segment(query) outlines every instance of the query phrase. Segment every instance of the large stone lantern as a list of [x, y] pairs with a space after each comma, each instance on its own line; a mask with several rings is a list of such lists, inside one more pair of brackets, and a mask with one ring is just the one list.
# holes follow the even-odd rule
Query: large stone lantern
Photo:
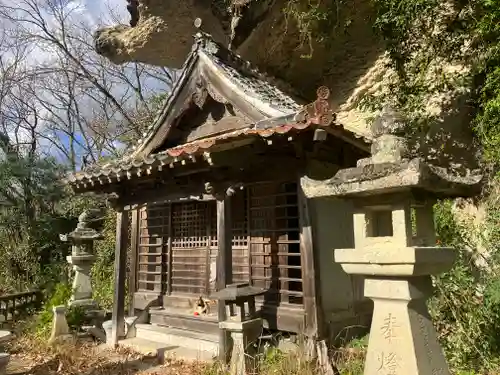
[[451, 177], [442, 169], [431, 166], [418, 158], [410, 159], [405, 140], [400, 135], [401, 123], [393, 111], [386, 111], [375, 123], [372, 130], [376, 137], [372, 145], [372, 157], [358, 161], [357, 167], [339, 171], [332, 179], [325, 181], [315, 181], [305, 178], [302, 182], [306, 195], [310, 197], [334, 197], [352, 200], [353, 204], [354, 249], [335, 249], [334, 257], [347, 274], [364, 275], [364, 295], [374, 301], [374, 309], [364, 375], [418, 375], [450, 374], [426, 305], [426, 300], [432, 292], [431, 276], [450, 269], [457, 255], [454, 249], [437, 247], [436, 243], [432, 208], [436, 198], [473, 195], [480, 186], [481, 176], [469, 176], [465, 178]]
[[60, 236], [61, 240], [67, 242], [71, 243], [72, 249], [71, 256], [67, 256], [68, 263], [72, 265], [75, 272], [73, 282], [73, 293], [70, 302], [70, 306], [79, 306], [84, 308], [95, 307], [96, 304], [92, 297], [92, 288], [90, 272], [96, 258], [94, 251], [94, 241], [98, 240], [103, 238], [102, 234], [93, 229], [88, 226], [90, 217], [89, 213], [86, 211], [79, 216], [79, 221], [75, 230], [68, 234]]

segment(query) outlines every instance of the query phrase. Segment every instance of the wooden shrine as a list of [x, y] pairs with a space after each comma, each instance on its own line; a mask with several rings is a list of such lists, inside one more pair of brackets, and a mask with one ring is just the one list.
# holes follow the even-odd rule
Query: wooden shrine
[[[337, 123], [328, 102], [329, 89], [319, 88], [316, 102], [305, 105], [285, 87], [263, 75], [203, 33], [199, 33], [164, 108], [134, 150], [122, 159], [90, 168], [69, 176], [68, 181], [76, 192], [95, 192], [112, 196], [117, 212], [116, 292], [113, 316], [116, 327], [113, 334], [116, 340], [124, 335], [121, 323], [127, 306], [131, 315], [138, 315], [148, 308], [147, 324], [193, 332], [218, 334], [218, 318], [216, 301], [209, 299], [212, 293], [234, 283], [246, 283], [266, 290], [255, 301], [266, 328], [302, 334], [318, 339], [335, 336], [345, 327], [364, 323], [371, 313], [362, 299], [361, 281], [346, 274], [333, 261], [332, 245], [347, 249], [352, 243], [351, 205], [343, 201], [328, 199], [306, 199], [301, 188], [301, 178], [306, 175], [327, 179], [340, 168], [355, 166], [357, 160], [369, 155], [369, 141]], [[125, 281], [131, 296], [128, 306], [125, 301]], [[160, 306], [149, 308], [152, 300], [160, 300]], [[127, 256], [131, 271], [127, 275]], [[202, 307], [194, 314], [196, 308], [201, 302]]]

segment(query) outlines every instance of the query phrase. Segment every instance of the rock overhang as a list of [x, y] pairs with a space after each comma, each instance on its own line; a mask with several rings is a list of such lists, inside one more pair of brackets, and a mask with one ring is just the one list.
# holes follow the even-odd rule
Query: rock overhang
[[[132, 26], [120, 25], [101, 30], [96, 33], [96, 49], [115, 63], [124, 63], [131, 61], [176, 68], [181, 66], [192, 47], [192, 37], [197, 31], [194, 25], [195, 18], [202, 18], [202, 30], [212, 35], [213, 39], [225, 46], [232, 44], [233, 51], [260, 69], [287, 83], [306, 101], [312, 100], [316, 88], [323, 85], [332, 89], [331, 105], [335, 110], [338, 119], [343, 125], [369, 137], [373, 136], [368, 128], [370, 120], [376, 113], [359, 107], [365, 95], [381, 90], [390, 75], [383, 45], [367, 21], [374, 13], [367, 0], [354, 0], [350, 6], [342, 10], [351, 21], [348, 33], [332, 33], [327, 43], [314, 42], [312, 46], [314, 50], [311, 58], [303, 58], [306, 46], [300, 45], [300, 39], [292, 22], [287, 22], [285, 11], [287, 0], [270, 1], [264, 0], [177, 1], [171, 0], [128, 0]], [[422, 152], [435, 164], [455, 162], [447, 159], [448, 154], [456, 154], [467, 163], [473, 163], [473, 157], [466, 157], [470, 152], [470, 134], [458, 134], [465, 125], [467, 114], [453, 115], [456, 111], [443, 109], [443, 120], [432, 128], [432, 136], [416, 141], [422, 144]], [[236, 29], [232, 30], [231, 20], [237, 22]], [[445, 152], [439, 147], [445, 144]], [[452, 123], [461, 126], [447, 126]]]
[[229, 40], [224, 29], [224, 25], [203, 2], [193, 0], [177, 1], [136, 1], [129, 1], [127, 7], [131, 15], [130, 25], [121, 24], [98, 29], [94, 34], [94, 41], [96, 52], [114, 63], [119, 64], [130, 62], [140, 62], [160, 66], [167, 66], [171, 68], [180, 68], [192, 46], [192, 37], [197, 31], [194, 25], [194, 19], [199, 18], [204, 19], [204, 28], [217, 40], [227, 44]]

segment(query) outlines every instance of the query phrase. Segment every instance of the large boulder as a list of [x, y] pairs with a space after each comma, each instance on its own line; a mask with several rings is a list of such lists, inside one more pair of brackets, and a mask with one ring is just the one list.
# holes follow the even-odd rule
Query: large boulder
[[[118, 64], [133, 61], [175, 68], [180, 68], [191, 48], [196, 30], [194, 20], [199, 17], [202, 21], [202, 30], [212, 35], [215, 40], [225, 45], [231, 45], [233, 50], [262, 70], [286, 81], [296, 88], [306, 98], [314, 99], [317, 86], [327, 85], [335, 95], [334, 100], [337, 104], [345, 103], [356, 87], [360, 79], [370, 70], [383, 51], [382, 45], [373, 32], [371, 19], [373, 11], [368, 0], [353, 0], [347, 5], [337, 6], [337, 2], [332, 0], [324, 1], [324, 9], [318, 11], [328, 13], [328, 20], [306, 18], [312, 16], [292, 5], [298, 2], [287, 0], [129, 0], [129, 10], [131, 14], [131, 25], [119, 25], [98, 30], [95, 35], [96, 51]], [[296, 21], [303, 18], [302, 25]]]
[[[314, 2], [298, 0], [128, 0], [131, 17], [131, 25], [119, 25], [98, 30], [95, 35], [96, 51], [118, 64], [133, 61], [173, 68], [181, 67], [193, 45], [193, 36], [197, 31], [193, 23], [199, 17], [202, 21], [201, 29], [220, 43], [227, 46], [264, 72], [284, 81], [306, 100], [314, 100], [318, 86], [327, 86], [331, 89], [330, 103], [337, 116], [337, 122], [355, 133], [371, 138], [370, 123], [375, 113], [362, 109], [360, 103], [364, 98], [383, 92], [390, 98], [395, 73], [389, 66], [384, 44], [374, 31], [375, 12], [371, 0], [352, 0], [348, 2], [329, 0]], [[424, 101], [428, 103], [426, 111], [433, 116], [432, 126], [417, 138], [417, 147], [433, 164], [450, 166], [460, 174], [469, 174], [476, 166], [477, 155], [471, 152], [470, 112], [466, 104], [470, 90], [454, 90], [431, 95]], [[449, 66], [450, 75], [462, 73], [467, 67]], [[423, 36], [415, 42], [424, 46], [429, 42]], [[439, 80], [431, 74], [427, 79], [431, 82]], [[315, 9], [314, 4], [322, 4]]]

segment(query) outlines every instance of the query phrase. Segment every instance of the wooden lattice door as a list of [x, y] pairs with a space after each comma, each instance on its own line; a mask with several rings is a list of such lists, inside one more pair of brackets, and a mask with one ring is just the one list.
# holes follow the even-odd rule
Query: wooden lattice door
[[255, 184], [248, 187], [250, 240], [251, 270], [251, 280], [253, 284], [269, 290], [265, 297], [266, 303], [279, 305], [286, 304], [302, 306], [303, 302], [299, 220], [297, 183], [286, 183], [269, 182]]
[[[232, 238], [233, 282], [250, 282], [267, 290], [265, 301], [269, 304], [302, 306], [303, 300], [297, 183], [266, 182], [253, 184], [231, 198], [233, 227]], [[216, 201], [192, 201], [149, 206], [140, 209], [139, 218], [138, 263], [137, 291], [158, 293], [170, 295], [208, 296], [215, 288], [216, 262], [218, 245], [217, 234]]]
[[159, 294], [165, 292], [167, 285], [167, 255], [166, 250], [170, 233], [170, 205], [158, 205], [156, 206], [145, 206], [139, 209], [138, 228], [138, 250], [137, 289], [138, 292], [154, 292]]
[[185, 202], [172, 204], [171, 236], [171, 275], [169, 279], [171, 284], [170, 290], [172, 294], [191, 294], [208, 296], [210, 288], [213, 268], [214, 258], [211, 250], [214, 243], [214, 232], [216, 234], [216, 219], [215, 202]]

